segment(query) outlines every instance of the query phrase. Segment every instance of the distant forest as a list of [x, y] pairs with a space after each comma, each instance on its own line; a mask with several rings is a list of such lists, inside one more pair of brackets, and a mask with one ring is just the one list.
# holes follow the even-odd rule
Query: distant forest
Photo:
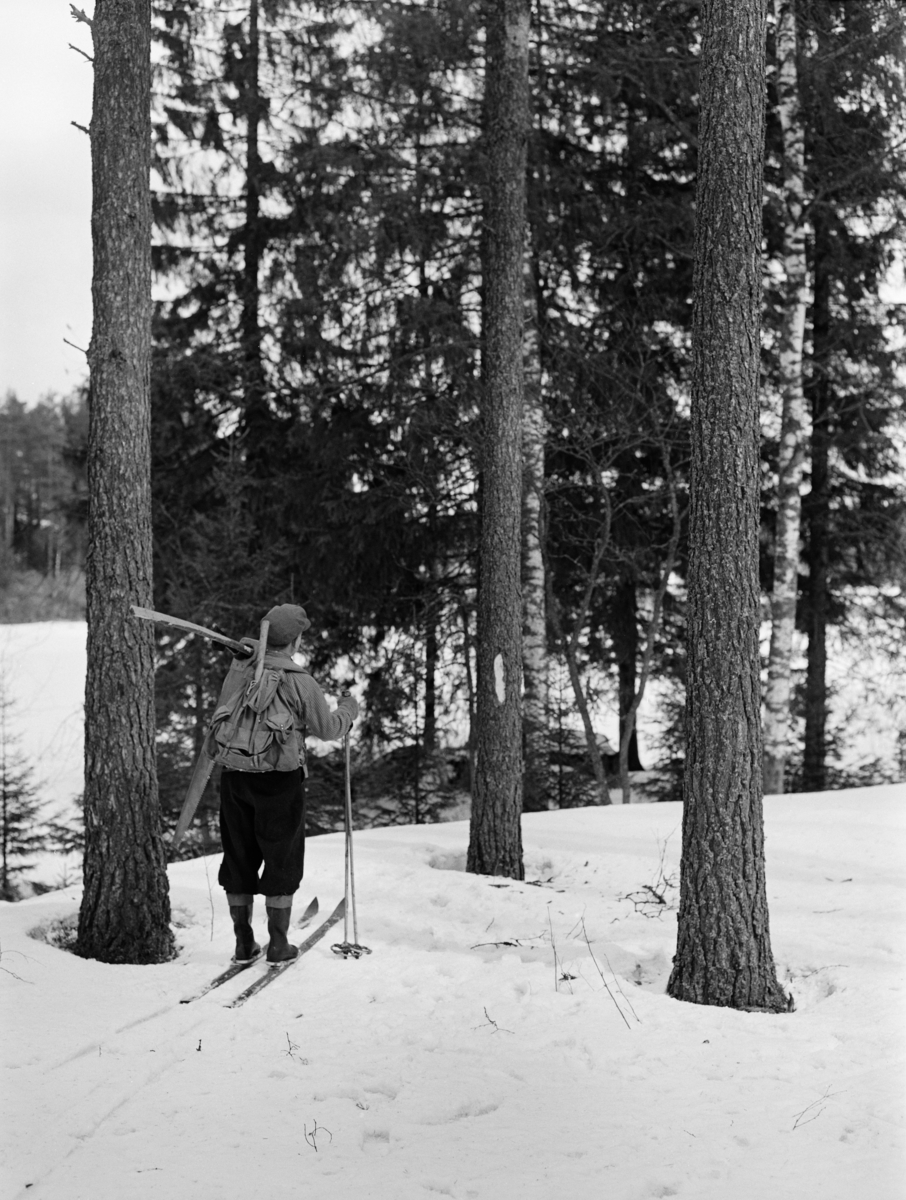
[[[312, 619], [311, 671], [362, 691], [358, 786], [372, 820], [425, 820], [468, 790], [474, 694], [480, 359], [480, 152], [483, 45], [480, 6], [468, 0], [408, 5], [257, 0], [237, 6], [180, 0], [156, 7], [154, 144], [155, 296], [152, 420], [156, 608], [240, 636], [275, 602], [304, 603]], [[540, 537], [544, 728], [553, 783], [545, 800], [526, 787], [525, 808], [608, 801], [600, 782], [617, 787], [616, 749], [626, 730], [625, 765], [656, 772], [654, 798], [676, 798], [682, 762], [693, 210], [697, 157], [699, 4], [669, 0], [587, 5], [540, 0], [533, 7], [524, 368], [542, 447], [536, 496]], [[816, 790], [840, 784], [827, 683], [828, 630], [860, 620], [903, 632], [906, 568], [906, 486], [903, 481], [903, 308], [884, 300], [884, 281], [902, 250], [906, 209], [902, 14], [890, 0], [797, 3], [797, 116], [802, 132], [801, 218], [809, 284], [801, 355], [805, 408], [796, 620], [808, 662], [795, 672], [786, 790]], [[5, 621], [79, 615], [85, 512], [84, 463], [89, 396], [25, 407], [12, 395], [0, 407], [3, 537], [0, 553], [0, 611]], [[761, 581], [767, 617], [774, 581], [789, 263], [787, 239], [794, 200], [776, 24], [770, 23], [763, 264]], [[209, 644], [160, 633], [157, 702], [161, 805], [176, 810], [228, 659]], [[661, 740], [640, 750], [632, 727], [642, 684], [656, 688]], [[311, 808], [331, 828], [328, 796], [341, 768], [328, 758], [312, 783]], [[613, 726], [591, 738], [572, 732], [598, 703], [613, 708]], [[401, 799], [392, 813], [376, 805], [391, 790]]]
[[28, 408], [10, 392], [0, 402], [0, 512], [3, 533], [0, 545], [0, 622], [13, 623], [55, 619], [85, 619], [84, 569], [87, 492], [85, 474], [85, 454], [88, 430], [88, 411], [84, 392], [63, 401], [50, 397]]

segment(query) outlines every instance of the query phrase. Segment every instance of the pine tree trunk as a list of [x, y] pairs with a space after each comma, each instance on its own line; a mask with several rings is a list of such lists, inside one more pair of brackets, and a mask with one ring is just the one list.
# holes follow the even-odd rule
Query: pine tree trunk
[[831, 249], [826, 214], [816, 208], [813, 321], [813, 360], [809, 388], [812, 416], [811, 457], [811, 486], [804, 503], [808, 532], [807, 553], [808, 640], [805, 707], [805, 729], [802, 788], [808, 791], [823, 791], [826, 785], [827, 713], [827, 652], [826, 645], [829, 599], [829, 549], [830, 527], [829, 461], [831, 438], [831, 395], [828, 367], [830, 348], [830, 263]]
[[91, 128], [94, 327], [90, 347], [89, 504], [86, 579], [88, 636], [85, 705], [85, 829], [84, 888], [79, 920], [77, 952], [107, 962], [149, 963], [168, 960], [173, 954], [166, 862], [161, 838], [154, 745], [153, 637], [151, 626], [130, 616], [130, 604], [151, 605], [150, 382], [151, 273], [150, 268], [150, 0], [97, 0], [92, 28], [94, 48], [94, 96]]
[[537, 292], [534, 282], [531, 256], [527, 252], [525, 265], [524, 396], [522, 435], [523, 471], [522, 520], [523, 669], [524, 679], [523, 710], [523, 729], [525, 760], [523, 804], [524, 811], [546, 810], [552, 806], [548, 726], [549, 667], [547, 653], [543, 527], [544, 462], [546, 428], [543, 405]]
[[807, 429], [802, 366], [808, 289], [806, 259], [804, 130], [799, 99], [795, 0], [773, 0], [777, 18], [778, 106], [783, 137], [785, 222], [784, 229], [784, 307], [780, 346], [782, 405], [781, 435], [778, 458], [777, 509], [772, 600], [772, 628], [765, 705], [764, 791], [770, 794], [782, 794], [790, 736], [791, 674], [800, 557], [801, 487], [804, 470]]
[[486, 170], [482, 255], [483, 297], [483, 380], [480, 567], [478, 601], [477, 758], [467, 868], [471, 872], [524, 878], [521, 831], [522, 787], [522, 602], [520, 580], [521, 536], [523, 370], [525, 181], [529, 104], [528, 80], [529, 0], [490, 0], [488, 7], [484, 145]]
[[680, 904], [677, 948], [668, 990], [673, 997], [692, 1002], [771, 1011], [785, 1010], [788, 1003], [777, 981], [770, 945], [764, 862], [761, 775], [758, 542], [759, 528], [759, 420], [758, 391], [765, 79], [766, 0], [707, 0], [703, 3], [700, 90], [700, 150], [697, 194], [692, 340], [692, 448], [688, 606], [687, 735]]

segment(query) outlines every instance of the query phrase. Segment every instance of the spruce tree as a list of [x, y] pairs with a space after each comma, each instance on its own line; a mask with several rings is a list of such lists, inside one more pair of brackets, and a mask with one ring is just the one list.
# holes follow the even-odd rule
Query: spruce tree
[[[333, 43], [343, 32], [323, 5], [286, 2], [258, 8], [259, 75], [258, 308], [265, 353], [266, 402], [251, 412], [241, 366], [252, 326], [246, 241], [250, 235], [247, 69], [253, 39], [249, 22], [208, 13], [207, 36], [187, 39], [175, 12], [166, 17], [167, 90], [158, 144], [167, 189], [156, 209], [164, 239], [158, 265], [184, 286], [181, 295], [159, 309], [155, 379], [156, 578], [160, 605], [224, 627], [241, 628], [253, 589], [308, 603], [323, 635], [313, 646], [317, 671], [354, 649], [368, 672], [384, 639], [401, 631], [419, 647], [419, 731], [428, 752], [438, 737], [442, 653], [458, 636], [458, 604], [474, 589], [471, 412], [478, 350], [467, 312], [477, 287], [477, 253], [462, 176], [471, 145], [444, 140], [467, 123], [473, 102], [450, 85], [464, 58], [473, 55], [476, 21], [446, 9], [380, 13], [375, 40], [340, 56]], [[174, 659], [165, 638], [168, 724], [177, 725], [185, 664]], [[217, 567], [207, 527], [226, 508], [235, 535]], [[197, 152], [172, 154], [178, 129]], [[197, 47], [220, 46], [214, 64]], [[400, 694], [376, 684], [374, 698]], [[374, 630], [372, 644], [362, 643], [362, 626]], [[228, 192], [229, 164], [240, 187]], [[229, 474], [229, 498], [218, 482]], [[217, 169], [205, 179], [207, 156]]]
[[[568, 647], [574, 631], [578, 640], [570, 674], [579, 674], [582, 688], [605, 689], [618, 708], [618, 725], [609, 732], [615, 744], [628, 734], [628, 767], [642, 766], [632, 712], [642, 680], [644, 632], [670, 551], [673, 531], [672, 494], [684, 514], [689, 425], [678, 401], [688, 393], [688, 296], [691, 285], [692, 189], [696, 151], [695, 77], [698, 7], [680, 3], [632, 5], [610, 3], [568, 14], [560, 4], [539, 6], [538, 131], [531, 144], [530, 205], [542, 319], [539, 324], [548, 430], [546, 457], [546, 546], [551, 588]], [[652, 647], [651, 671], [673, 680], [682, 673], [680, 603], [669, 588], [664, 597], [664, 618]], [[683, 575], [686, 552], [685, 523], [682, 519], [675, 573]], [[664, 474], [666, 450], [674, 482]]]
[[14, 703], [0, 685], [0, 899], [14, 901], [20, 898], [15, 878], [33, 865], [29, 857], [48, 846], [48, 831], [40, 816], [44, 806], [38, 798], [38, 786], [34, 778], [34, 770], [19, 749], [19, 739], [11, 728], [10, 719]]
[[805, 50], [800, 60], [808, 192], [811, 200], [813, 300], [811, 315], [811, 351], [805, 362], [805, 384], [811, 419], [809, 490], [803, 498], [806, 575], [800, 599], [800, 625], [808, 636], [804, 705], [805, 724], [802, 766], [797, 783], [801, 790], [823, 790], [831, 781], [829, 758], [834, 738], [829, 725], [828, 632], [832, 625], [845, 625], [852, 598], [869, 586], [875, 594], [895, 579], [906, 502], [896, 430], [906, 397], [891, 329], [900, 326], [900, 307], [880, 300], [881, 283], [899, 251], [906, 222], [906, 148], [901, 135], [906, 109], [902, 77], [904, 34], [901, 6], [889, 0], [829, 4], [800, 0], [800, 34]]
[[[170, 53], [156, 127], [165, 187], [158, 197], [158, 262], [169, 299], [157, 309], [154, 402], [156, 603], [232, 631], [241, 632], [262, 594], [308, 603], [323, 634], [311, 648], [319, 672], [351, 654], [366, 678], [377, 754], [381, 731], [406, 729], [417, 773], [443, 739], [445, 698], [474, 693], [466, 647], [473, 645], [477, 547], [479, 251], [481, 176], [478, 138], [482, 7], [467, 3], [391, 6], [279, 0], [227, 11], [200, 0], [161, 6], [159, 26]], [[580, 7], [540, 0], [534, 5], [533, 128], [529, 137], [527, 289], [524, 355], [531, 402], [525, 409], [526, 481], [526, 632], [526, 807], [539, 803], [533, 752], [543, 771], [543, 713], [545, 616], [562, 620], [582, 696], [608, 690], [618, 700], [620, 740], [630, 728], [647, 655], [647, 628], [674, 532], [671, 495], [686, 507], [693, 190], [697, 150], [698, 4], [676, 0]], [[880, 486], [885, 422], [893, 407], [892, 374], [879, 358], [881, 320], [871, 323], [872, 239], [856, 239], [849, 177], [867, 178], [839, 156], [841, 122], [877, 156], [893, 150], [878, 107], [865, 111], [855, 93], [830, 104], [824, 153], [816, 116], [827, 108], [818, 64], [832, 88], [839, 56], [882, 45], [882, 0], [831, 6], [796, 0], [810, 195], [830, 214], [831, 344], [847, 350], [805, 363], [810, 403], [825, 362], [832, 375], [827, 511], [826, 625], [845, 617], [846, 587], [889, 561], [897, 498]], [[183, 772], [223, 663], [213, 651], [201, 663], [163, 635], [159, 698], [168, 780]], [[668, 586], [649, 668], [678, 687], [684, 668], [683, 589]], [[813, 9], [830, 14], [832, 38], [855, 35], [816, 56]], [[778, 184], [768, 202], [769, 254], [781, 260]], [[888, 68], [866, 52], [861, 76], [870, 90]], [[800, 627], [809, 623], [816, 569], [799, 599]], [[653, 765], [630, 731], [626, 766]], [[769, 320], [777, 330], [785, 302], [768, 286]], [[770, 344], [763, 362], [778, 395], [781, 374]], [[764, 532], [766, 587], [773, 497], [767, 494]], [[545, 615], [537, 551], [548, 560], [544, 590], [556, 600]], [[674, 577], [686, 574], [687, 540], [683, 522]], [[773, 168], [781, 159], [776, 112], [769, 132]], [[217, 523], [228, 510], [230, 537]]]

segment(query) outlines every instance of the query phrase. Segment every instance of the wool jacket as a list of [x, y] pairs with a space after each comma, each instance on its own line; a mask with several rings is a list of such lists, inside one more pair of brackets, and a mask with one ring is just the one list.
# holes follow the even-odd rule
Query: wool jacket
[[[265, 668], [285, 671], [282, 687], [285, 700], [294, 713], [302, 730], [302, 735], [311, 734], [324, 741], [340, 740], [350, 728], [358, 712], [358, 704], [352, 696], [343, 697], [335, 710], [331, 712], [321, 687], [308, 672], [294, 662], [289, 651], [280, 649], [267, 652], [264, 661]], [[217, 707], [227, 703], [252, 680], [255, 670], [255, 656], [234, 660], [224, 681]], [[210, 733], [206, 742], [206, 751], [213, 755], [217, 750]], [[245, 642], [257, 648], [257, 642], [244, 637]]]

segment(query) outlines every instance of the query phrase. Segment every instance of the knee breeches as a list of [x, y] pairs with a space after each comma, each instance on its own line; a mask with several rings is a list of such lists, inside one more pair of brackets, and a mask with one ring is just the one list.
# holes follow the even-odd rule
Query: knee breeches
[[221, 777], [220, 829], [224, 855], [218, 878], [220, 885], [229, 893], [262, 893], [266, 896], [292, 894], [298, 889], [304, 870], [305, 829], [304, 780], [301, 769], [290, 772], [255, 773], [224, 770]]

